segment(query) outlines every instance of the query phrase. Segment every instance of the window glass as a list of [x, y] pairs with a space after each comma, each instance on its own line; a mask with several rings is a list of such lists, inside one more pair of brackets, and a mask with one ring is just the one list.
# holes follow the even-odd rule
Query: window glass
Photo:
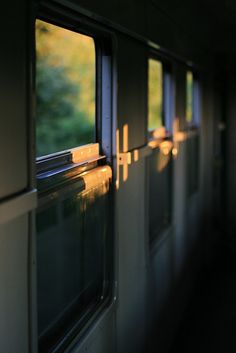
[[158, 239], [164, 229], [168, 227], [171, 223], [172, 201], [172, 165], [171, 150], [167, 153], [163, 154], [162, 150], [158, 149], [152, 151], [154, 152], [148, 158], [149, 190], [149, 239], [151, 243]]
[[192, 123], [193, 121], [193, 75], [191, 71], [188, 71], [186, 75], [186, 120], [188, 123]]
[[[106, 249], [109, 239], [109, 220], [111, 219], [109, 199], [109, 180], [101, 182], [89, 190], [81, 191], [83, 187], [82, 177], [78, 176], [76, 181], [71, 179], [59, 174], [55, 177], [51, 177], [54, 189], [51, 193], [47, 191], [47, 201], [41, 197], [41, 205], [38, 209], [36, 221], [37, 235], [37, 284], [39, 352], [52, 352], [52, 347], [61, 342], [63, 337], [75, 335], [84, 323], [83, 319], [88, 311], [93, 313], [102, 303], [102, 299], [107, 297], [107, 284], [109, 280], [109, 269], [106, 265]], [[96, 171], [90, 171], [91, 177], [97, 178]]]
[[[109, 65], [111, 57], [106, 50], [106, 55], [100, 54], [101, 63], [96, 72], [96, 61], [95, 44], [92, 37], [73, 32], [37, 19], [35, 28], [36, 36], [36, 147], [38, 157], [53, 154], [48, 158], [38, 158], [36, 162], [37, 174], [38, 205], [36, 213], [37, 296], [38, 338], [38, 352], [44, 353], [67, 350], [70, 343], [110, 302], [112, 271], [112, 251], [113, 246], [112, 231], [111, 183], [112, 169], [105, 164], [105, 160], [100, 161], [99, 148], [103, 142], [103, 137], [95, 144], [96, 103], [96, 75], [101, 78], [101, 84], [98, 90], [101, 106], [111, 103], [111, 69]], [[71, 150], [58, 156], [55, 152]], [[100, 129], [105, 127], [102, 119]], [[105, 145], [109, 151], [109, 140]], [[109, 43], [106, 36], [106, 49]], [[105, 45], [100, 48], [103, 53]], [[82, 146], [88, 143], [92, 143], [88, 146]]]
[[36, 153], [37, 157], [68, 149], [95, 141], [95, 47], [93, 38], [67, 30], [37, 19], [36, 24]]
[[163, 123], [162, 113], [163, 109], [163, 67], [161, 62], [154, 59], [149, 59], [148, 62], [148, 131], [152, 131], [158, 128], [162, 127]]

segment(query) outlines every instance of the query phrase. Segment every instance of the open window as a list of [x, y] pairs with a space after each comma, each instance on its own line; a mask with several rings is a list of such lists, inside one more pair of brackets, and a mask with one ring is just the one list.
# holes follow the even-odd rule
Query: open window
[[192, 128], [198, 128], [200, 123], [199, 98], [199, 82], [197, 76], [194, 71], [188, 70], [186, 72], [186, 119], [187, 127]]
[[172, 122], [173, 118], [172, 114], [173, 106], [173, 98], [172, 96], [173, 92], [171, 72], [169, 63], [165, 61], [162, 61], [154, 55], [148, 59], [148, 130], [149, 140], [166, 137], [170, 135], [172, 130]]
[[[112, 224], [111, 189], [112, 169], [106, 162], [111, 144], [111, 48], [107, 39], [103, 43], [103, 34], [87, 26], [79, 32], [70, 30], [70, 21], [48, 16], [43, 15], [35, 22], [36, 74], [36, 161], [37, 185], [39, 197], [36, 218], [38, 324], [39, 352], [61, 351], [70, 344], [73, 340], [110, 301], [112, 277]], [[109, 131], [110, 135], [106, 132], [106, 149], [102, 145], [103, 131]], [[106, 110], [106, 123], [102, 120]], [[74, 17], [73, 28], [77, 28]]]
[[163, 66], [162, 62], [153, 58], [149, 58], [148, 63], [148, 130], [150, 133], [154, 132], [164, 126], [163, 97], [164, 86], [163, 81]]
[[36, 20], [36, 132], [36, 151], [37, 157], [59, 152], [90, 143], [94, 143], [96, 138], [95, 133], [95, 125], [96, 119], [95, 114], [96, 86], [96, 55], [94, 39], [88, 35], [80, 34], [41, 20]]
[[186, 120], [188, 125], [193, 124], [194, 120], [194, 113], [193, 115], [194, 109], [194, 103], [193, 105], [194, 97], [194, 84], [193, 75], [192, 71], [187, 71], [186, 74]]

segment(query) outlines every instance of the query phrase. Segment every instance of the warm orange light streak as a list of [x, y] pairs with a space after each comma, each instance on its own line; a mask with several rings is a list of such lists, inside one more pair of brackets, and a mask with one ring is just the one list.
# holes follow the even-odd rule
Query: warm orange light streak
[[136, 148], [136, 150], [134, 150], [134, 160], [136, 163], [139, 159], [139, 152]]
[[[123, 151], [124, 153], [128, 152], [128, 124], [125, 124], [123, 127]], [[128, 177], [128, 163], [124, 163], [123, 166], [123, 180], [124, 182], [127, 181]]]
[[166, 131], [165, 127], [161, 127], [157, 129], [152, 132], [152, 136], [157, 139], [160, 138], [164, 138], [166, 135]]
[[173, 137], [174, 141], [178, 142], [182, 142], [182, 141], [186, 140], [187, 136], [186, 132], [180, 131], [180, 122], [178, 117], [176, 117], [173, 122]]
[[177, 156], [178, 152], [178, 150], [175, 146], [172, 150], [172, 154], [174, 157]]
[[180, 131], [180, 121], [178, 117], [176, 117], [173, 122], [173, 137], [174, 145], [172, 150], [172, 154], [175, 159], [177, 158], [179, 151], [179, 143], [185, 141], [187, 138], [187, 133], [183, 131]]
[[124, 164], [123, 167], [123, 181], [126, 182], [128, 178], [128, 164]]
[[165, 155], [160, 152], [158, 156], [157, 167], [158, 172], [160, 172], [164, 170], [167, 166], [170, 159], [170, 154]]
[[175, 141], [180, 142], [182, 142], [186, 140], [186, 133], [184, 132], [179, 131], [175, 136], [175, 138], [174, 136]]
[[128, 124], [125, 124], [123, 127], [123, 152], [128, 152]]
[[162, 154], [166, 156], [170, 154], [168, 153], [170, 153], [173, 146], [172, 142], [170, 141], [165, 141], [161, 142], [160, 146], [160, 150]]
[[173, 145], [171, 141], [162, 141], [160, 144], [160, 152], [158, 155], [157, 168], [158, 172], [160, 172], [164, 170], [167, 166], [170, 159], [171, 153], [171, 152]]
[[160, 144], [162, 142], [159, 140], [152, 140], [148, 142], [148, 146], [153, 149], [157, 148]]
[[112, 177], [112, 171], [110, 167], [108, 166], [102, 166], [90, 171], [86, 172], [83, 174], [81, 176], [85, 184], [85, 191], [87, 191], [93, 188], [96, 188], [100, 186], [100, 185], [104, 185], [106, 187], [104, 188], [103, 189], [103, 194], [107, 192], [109, 189], [109, 183]]
[[71, 150], [72, 158], [72, 162], [75, 163], [75, 164], [84, 162], [89, 160], [94, 159], [99, 157], [99, 144], [97, 143], [93, 144], [90, 144], [75, 148]]

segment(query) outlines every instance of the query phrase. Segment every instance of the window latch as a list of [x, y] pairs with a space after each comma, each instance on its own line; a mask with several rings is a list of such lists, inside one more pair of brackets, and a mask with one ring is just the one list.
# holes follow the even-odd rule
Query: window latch
[[145, 146], [132, 150], [133, 151], [123, 152], [119, 153], [118, 157], [119, 163], [119, 165], [130, 165], [134, 162], [137, 162], [140, 158], [144, 158], [150, 155], [152, 150], [151, 149], [149, 146]]
[[130, 165], [132, 162], [132, 157], [131, 152], [121, 152], [123, 153], [119, 153], [119, 165]]

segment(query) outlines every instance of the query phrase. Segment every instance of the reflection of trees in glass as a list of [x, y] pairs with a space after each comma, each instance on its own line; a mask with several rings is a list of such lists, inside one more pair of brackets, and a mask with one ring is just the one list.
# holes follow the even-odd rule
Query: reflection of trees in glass
[[193, 118], [193, 75], [191, 71], [188, 71], [186, 75], [186, 118], [187, 122], [192, 122]]
[[50, 24], [37, 20], [36, 23], [36, 53], [37, 57], [36, 68], [36, 136], [37, 157], [43, 155], [89, 143], [94, 141], [95, 125], [95, 51], [93, 39], [89, 37], [72, 32]]
[[158, 61], [153, 59], [149, 59], [148, 64], [148, 127], [149, 131], [153, 130], [162, 126], [163, 125], [162, 120], [163, 94], [163, 76], [162, 78], [163, 72], [162, 63]]

